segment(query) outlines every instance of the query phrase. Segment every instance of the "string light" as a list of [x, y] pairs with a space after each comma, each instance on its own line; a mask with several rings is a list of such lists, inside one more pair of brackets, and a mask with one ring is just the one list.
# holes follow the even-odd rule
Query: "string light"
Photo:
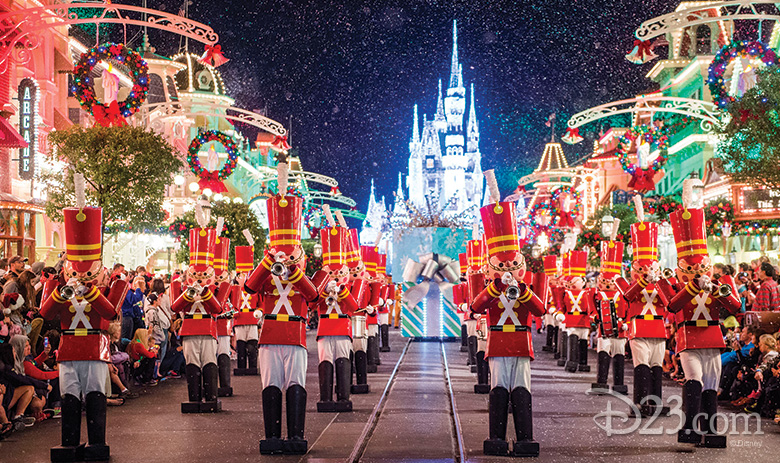
[[736, 97], [729, 94], [726, 88], [724, 75], [729, 64], [733, 61], [737, 59], [747, 58], [758, 59], [767, 66], [771, 66], [776, 64], [776, 57], [775, 52], [760, 41], [739, 41], [735, 42], [731, 42], [719, 50], [709, 67], [707, 80], [713, 100], [715, 101], [719, 108], [724, 108], [729, 104], [736, 101]]

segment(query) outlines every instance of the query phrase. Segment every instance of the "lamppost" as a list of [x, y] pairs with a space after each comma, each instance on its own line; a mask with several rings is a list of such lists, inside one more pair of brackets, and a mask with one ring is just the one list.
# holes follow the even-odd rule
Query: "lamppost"
[[313, 256], [317, 258], [318, 258], [322, 257], [323, 251], [322, 245], [320, 243], [316, 243], [313, 247]]

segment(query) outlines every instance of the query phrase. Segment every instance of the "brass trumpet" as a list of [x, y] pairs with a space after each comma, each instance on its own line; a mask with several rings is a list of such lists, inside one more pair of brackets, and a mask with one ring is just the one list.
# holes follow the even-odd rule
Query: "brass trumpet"
[[283, 263], [279, 262], [276, 262], [271, 265], [271, 272], [274, 276], [281, 277], [285, 274], [286, 268]]
[[335, 306], [337, 301], [335, 297], [331, 296], [327, 296], [326, 301], [325, 300], [327, 307], [331, 307]]
[[732, 292], [732, 288], [731, 285], [727, 284], [723, 284], [719, 285], [716, 292], [718, 297], [727, 297], [731, 296]]
[[194, 299], [201, 293], [202, 289], [200, 286], [196, 285], [195, 286], [191, 286], [189, 287], [185, 290], [185, 294], [188, 299]]
[[665, 268], [662, 272], [662, 277], [667, 280], [673, 277], [674, 277], [675, 273], [671, 268]]
[[80, 284], [80, 285], [76, 287], [69, 285], [65, 286], [60, 290], [60, 294], [64, 299], [68, 300], [74, 297], [79, 297], [83, 296], [86, 291], [86, 287]]
[[513, 286], [509, 286], [506, 290], [507, 297], [510, 299], [517, 299], [520, 295], [520, 290], [518, 286], [512, 285]]

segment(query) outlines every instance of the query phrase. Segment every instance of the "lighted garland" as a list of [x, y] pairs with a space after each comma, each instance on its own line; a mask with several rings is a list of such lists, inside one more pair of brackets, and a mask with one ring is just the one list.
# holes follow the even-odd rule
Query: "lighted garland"
[[133, 87], [124, 101], [118, 102], [119, 112], [123, 117], [128, 117], [136, 112], [146, 99], [148, 92], [148, 67], [141, 55], [122, 44], [106, 43], [106, 44], [92, 48], [81, 55], [79, 62], [75, 66], [72, 90], [78, 102], [85, 111], [92, 115], [95, 107], [101, 107], [106, 111], [110, 107], [96, 99], [94, 88], [94, 83], [91, 73], [98, 62], [113, 59], [129, 68], [130, 76], [133, 81]]
[[[227, 179], [230, 176], [237, 165], [238, 153], [237, 145], [229, 136], [222, 132], [218, 131], [202, 131], [189, 144], [187, 161], [189, 166], [194, 174], [205, 180], [212, 181], [219, 181]], [[213, 141], [218, 142], [225, 148], [228, 158], [220, 170], [216, 171], [208, 171], [204, 169], [200, 161], [199, 156], [200, 149], [203, 145]]]
[[[553, 191], [551, 197], [551, 204], [560, 204], [560, 196], [565, 193], [571, 197], [573, 204], [573, 206], [569, 212], [572, 222], [580, 215], [582, 206], [581, 194], [576, 190], [569, 186], [562, 186]], [[563, 213], [563, 211], [558, 211], [559, 213]]]
[[709, 67], [708, 76], [708, 85], [713, 99], [720, 108], [724, 108], [730, 103], [737, 99], [729, 94], [725, 84], [724, 75], [729, 64], [734, 60], [740, 58], [759, 58], [767, 67], [776, 64], [776, 56], [774, 51], [760, 41], [741, 41], [729, 43], [719, 50]]
[[[555, 203], [551, 202], [544, 202], [536, 203], [529, 211], [527, 218], [522, 221], [529, 229], [524, 241], [531, 244], [541, 232], [547, 232], [549, 240], [553, 242], [553, 235], [564, 233], [557, 225], [560, 219], [557, 214], [557, 209], [552, 205]], [[538, 220], [540, 211], [545, 211], [550, 217], [550, 223], [546, 226], [541, 224]]]

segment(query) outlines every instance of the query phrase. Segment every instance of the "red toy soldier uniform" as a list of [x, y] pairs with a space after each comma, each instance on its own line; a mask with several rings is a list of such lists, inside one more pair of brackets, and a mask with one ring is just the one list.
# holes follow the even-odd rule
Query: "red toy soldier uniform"
[[[201, 202], [196, 207], [196, 218], [201, 227], [190, 230], [189, 242], [190, 250], [190, 265], [185, 275], [187, 288], [183, 291], [181, 280], [172, 282], [173, 303], [170, 309], [183, 315], [181, 332], [188, 390], [189, 401], [181, 404], [182, 413], [217, 412], [222, 408], [218, 400], [217, 333], [214, 317], [220, 313], [229, 293], [230, 282], [223, 282], [220, 294], [225, 300], [218, 300], [212, 289], [216, 280], [213, 264], [216, 233], [214, 228], [205, 228], [209, 220], [204, 214]], [[200, 199], [205, 202], [205, 198]]]
[[387, 253], [378, 255], [377, 278], [383, 283], [380, 297], [382, 302], [379, 307], [379, 313], [378, 317], [379, 325], [379, 352], [388, 352], [391, 350], [389, 342], [389, 312], [394, 302], [395, 292], [395, 288], [386, 272]]
[[379, 331], [378, 320], [378, 311], [383, 302], [381, 299], [381, 292], [384, 281], [377, 277], [377, 271], [379, 257], [378, 248], [375, 244], [374, 246], [360, 246], [362, 258], [365, 268], [364, 277], [368, 282], [370, 290], [370, 298], [366, 310], [367, 338], [368, 374], [377, 372], [377, 366], [381, 364], [379, 356], [379, 346], [378, 335]]
[[[366, 313], [370, 295], [370, 288], [365, 278], [365, 266], [361, 258], [357, 229], [349, 229], [347, 264], [349, 271], [349, 288], [359, 308], [352, 317], [353, 337], [353, 353], [352, 358], [354, 366], [355, 382], [351, 387], [351, 394], [366, 394], [370, 392], [370, 388], [367, 382], [368, 362], [367, 351], [367, 336]], [[341, 228], [347, 228], [346, 223], [340, 211], [335, 211]]]
[[[309, 445], [304, 438], [306, 399], [305, 385], [307, 362], [306, 337], [307, 304], [315, 301], [318, 297], [318, 291], [302, 270], [305, 266], [305, 256], [301, 243], [302, 198], [284, 194], [287, 190], [287, 163], [279, 163], [278, 168], [279, 193], [267, 200], [269, 224], [270, 247], [261, 263], [246, 280], [245, 288], [248, 292], [262, 294], [264, 319], [259, 341], [259, 365], [263, 389], [262, 396], [265, 433], [265, 439], [260, 441], [260, 454], [305, 454]], [[288, 440], [281, 441], [282, 391], [286, 391], [287, 422]]]
[[[634, 367], [634, 394], [633, 399], [643, 415], [650, 416], [654, 413], [655, 405], [661, 406], [662, 396], [662, 364], [665, 350], [666, 334], [664, 319], [667, 313], [665, 309], [667, 301], [659, 291], [655, 283], [659, 277], [658, 249], [657, 245], [658, 227], [657, 223], [645, 222], [640, 198], [637, 215], [640, 221], [631, 225], [631, 239], [633, 258], [631, 273], [633, 283], [629, 284], [623, 277], [616, 277], [615, 282], [628, 303], [629, 337]], [[666, 407], [661, 408], [663, 415], [667, 412]], [[650, 394], [655, 397], [649, 399]]]
[[[597, 351], [598, 355], [597, 380], [591, 386], [591, 390], [595, 393], [605, 393], [609, 391], [607, 381], [610, 364], [613, 363], [613, 392], [627, 395], [627, 387], [624, 383], [624, 371], [625, 349], [628, 336], [628, 326], [626, 322], [627, 305], [617, 288], [614, 278], [620, 276], [624, 249], [624, 244], [613, 240], [601, 242], [601, 271], [597, 281], [597, 287], [594, 293], [595, 303], [592, 307], [591, 315], [598, 325]], [[620, 219], [616, 219], [613, 228], [615, 235]]]
[[[349, 279], [349, 271], [346, 264], [349, 235], [349, 229], [336, 226], [328, 206], [324, 205], [325, 214], [330, 226], [319, 231], [323, 250], [323, 268], [314, 275], [313, 281], [319, 289], [321, 297], [317, 303], [318, 312], [320, 317], [317, 336], [319, 360], [319, 368], [320, 400], [317, 405], [318, 412], [344, 412], [352, 410], [352, 403], [349, 399], [351, 378], [351, 367], [350, 356], [352, 349], [352, 331], [351, 316], [358, 307], [347, 286]], [[337, 401], [333, 402], [334, 365], [335, 369]]]
[[[549, 297], [547, 301], [548, 310], [544, 317], [544, 321], [546, 326], [546, 343], [541, 350], [547, 352], [555, 352], [557, 347], [558, 331], [560, 325], [555, 316], [556, 308], [553, 297]], [[558, 277], [558, 258], [554, 255], [548, 255], [543, 257], [544, 273], [547, 275], [550, 288], [549, 294], [552, 295], [560, 285], [560, 281]]]
[[468, 352], [468, 334], [465, 321], [466, 320], [468, 292], [467, 276], [468, 262], [466, 253], [461, 253], [459, 256], [460, 272], [461, 276], [459, 284], [453, 287], [453, 303], [455, 304], [458, 317], [461, 323], [461, 341], [460, 352]]
[[[231, 364], [230, 359], [232, 323], [235, 311], [226, 304], [222, 304], [223, 312], [215, 318], [217, 330], [217, 362], [219, 373], [218, 397], [228, 397], [233, 395], [231, 384]], [[230, 248], [230, 239], [223, 237], [217, 236], [215, 243], [214, 265], [215, 275], [215, 283], [220, 287], [219, 292], [226, 291], [229, 298], [232, 291], [232, 285], [224, 287], [223, 283], [230, 283], [230, 274], [228, 267]], [[221, 217], [217, 224], [217, 233], [219, 233], [222, 223]], [[218, 292], [217, 297], [219, 302], [226, 298]]]
[[[515, 209], [515, 204], [511, 202], [496, 202], [480, 209], [488, 251], [487, 267], [494, 281], [474, 299], [472, 307], [475, 312], [486, 314], [490, 332], [487, 342], [487, 355], [491, 374], [491, 389], [489, 397], [489, 438], [484, 443], [484, 453], [490, 455], [507, 455], [509, 451], [506, 439], [507, 414], [510, 397], [517, 440], [514, 444], [512, 456], [539, 456], [539, 444], [533, 440], [532, 412], [530, 386], [530, 362], [533, 357], [530, 322], [532, 316], [542, 316], [545, 312], [545, 304], [522, 282], [525, 271], [525, 260], [519, 249]], [[492, 170], [486, 173], [492, 198], [497, 199], [499, 195]], [[547, 288], [547, 282], [545, 274], [541, 274], [535, 288]]]
[[251, 294], [245, 291], [244, 286], [247, 277], [254, 268], [254, 241], [248, 231], [244, 229], [244, 235], [248, 237], [249, 246], [235, 246], [235, 252], [236, 270], [237, 274], [236, 283], [232, 288], [231, 301], [236, 313], [233, 321], [237, 356], [237, 367], [234, 371], [234, 375], [238, 376], [251, 375], [257, 375], [258, 338], [259, 339], [258, 327], [262, 313], [259, 309], [261, 300], [257, 294]]
[[[482, 270], [484, 263], [484, 242], [475, 234], [472, 235], [473, 239], [467, 242], [467, 258], [468, 264], [467, 277], [469, 288], [469, 303], [485, 288], [485, 275]], [[474, 370], [476, 370], [479, 347], [477, 332], [480, 321], [476, 315], [471, 310], [465, 321], [467, 332], [467, 346], [468, 350], [467, 365], [471, 365]]]
[[[63, 209], [67, 258], [65, 269], [68, 284], [57, 289], [55, 280], [47, 282], [40, 314], [47, 320], [60, 319], [62, 334], [58, 352], [59, 380], [62, 398], [61, 411], [62, 438], [61, 446], [51, 448], [51, 461], [58, 462], [109, 460], [110, 450], [105, 441], [106, 415], [106, 395], [110, 387], [108, 365], [110, 361], [109, 340], [104, 333], [110, 320], [117, 315], [116, 307], [124, 298], [128, 284], [122, 280], [114, 281], [107, 298], [95, 285], [104, 270], [102, 263], [102, 208], [84, 207], [83, 192], [83, 178], [79, 175], [76, 182], [81, 193], [77, 193], [77, 208]], [[80, 444], [82, 408], [81, 397], [84, 398], [87, 421], [88, 445]]]
[[487, 342], [489, 333], [486, 315], [477, 314], [472, 309], [473, 302], [476, 298], [485, 288], [486, 283], [485, 274], [484, 244], [475, 231], [474, 239], [468, 241], [466, 255], [468, 264], [466, 269], [467, 283], [464, 299], [468, 309], [465, 316], [469, 334], [473, 331], [476, 342], [475, 364], [476, 368], [477, 382], [474, 386], [474, 393], [479, 394], [488, 394], [490, 390], [490, 368], [485, 355], [487, 348]]
[[[680, 288], [675, 288], [665, 281], [660, 284], [662, 290], [670, 300], [669, 310], [674, 313], [677, 325], [676, 342], [686, 380], [683, 389], [683, 404], [685, 411], [685, 423], [678, 433], [678, 442], [701, 444], [705, 447], [726, 448], [726, 436], [716, 434], [717, 390], [721, 375], [720, 351], [725, 345], [719, 323], [720, 308], [734, 314], [741, 306], [733, 280], [729, 276], [722, 278], [720, 287], [711, 281], [711, 264], [707, 249], [702, 196], [703, 184], [697, 177], [683, 181], [683, 210], [669, 214], [677, 249], [678, 263], [677, 274]], [[676, 290], [677, 294], [670, 298]]]
[[570, 274], [564, 283], [563, 304], [566, 313], [565, 324], [569, 333], [568, 340], [568, 354], [566, 366], [566, 370], [570, 372], [582, 371], [589, 372], [591, 368], [587, 365], [589, 328], [591, 323], [590, 314], [592, 310], [592, 300], [587, 289], [585, 289], [585, 273], [587, 261], [587, 251], [570, 251], [569, 256], [569, 266]]

